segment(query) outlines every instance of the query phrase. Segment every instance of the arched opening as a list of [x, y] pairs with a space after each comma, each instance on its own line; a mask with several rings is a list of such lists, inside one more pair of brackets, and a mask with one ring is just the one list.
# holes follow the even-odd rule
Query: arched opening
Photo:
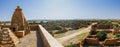
[[16, 31], [14, 27], [13, 26], [12, 31]]

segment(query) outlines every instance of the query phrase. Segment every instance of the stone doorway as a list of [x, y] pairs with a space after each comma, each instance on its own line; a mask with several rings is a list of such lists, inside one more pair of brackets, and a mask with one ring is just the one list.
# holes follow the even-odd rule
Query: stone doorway
[[12, 31], [14, 31], [15, 33], [16, 29], [15, 26], [14, 28], [13, 26]]

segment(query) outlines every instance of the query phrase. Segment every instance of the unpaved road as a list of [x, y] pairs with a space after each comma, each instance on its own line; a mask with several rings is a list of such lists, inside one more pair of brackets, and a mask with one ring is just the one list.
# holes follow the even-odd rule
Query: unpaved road
[[83, 33], [88, 32], [91, 30], [91, 26], [95, 24], [94, 22], [93, 24], [84, 29], [81, 30], [77, 32], [67, 36], [60, 38], [57, 39], [58, 41], [62, 43], [66, 42], [66, 41], [71, 39], [78, 35]]

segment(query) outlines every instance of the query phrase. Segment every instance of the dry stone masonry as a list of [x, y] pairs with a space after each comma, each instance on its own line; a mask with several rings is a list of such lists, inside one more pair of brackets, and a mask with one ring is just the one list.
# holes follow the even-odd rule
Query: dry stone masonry
[[13, 14], [11, 22], [12, 31], [16, 33], [15, 34], [19, 37], [22, 37], [30, 32], [30, 30], [27, 22], [25, 18], [21, 8], [18, 6], [16, 7], [18, 8], [16, 8], [14, 13]]
[[10, 32], [12, 31], [7, 28], [3, 28], [5, 29], [0, 30], [0, 47], [15, 47], [18, 42], [19, 44], [19, 39], [12, 33], [14, 32]]

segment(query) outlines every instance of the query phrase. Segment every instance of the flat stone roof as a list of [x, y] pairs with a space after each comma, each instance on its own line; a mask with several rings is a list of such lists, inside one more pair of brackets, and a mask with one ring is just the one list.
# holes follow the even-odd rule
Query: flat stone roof
[[[43, 47], [40, 37], [40, 35], [36, 32], [38, 31], [30, 31], [31, 33], [27, 35], [22, 38], [20, 38], [20, 43], [15, 47]], [[41, 43], [41, 45], [36, 45], [39, 43]]]

